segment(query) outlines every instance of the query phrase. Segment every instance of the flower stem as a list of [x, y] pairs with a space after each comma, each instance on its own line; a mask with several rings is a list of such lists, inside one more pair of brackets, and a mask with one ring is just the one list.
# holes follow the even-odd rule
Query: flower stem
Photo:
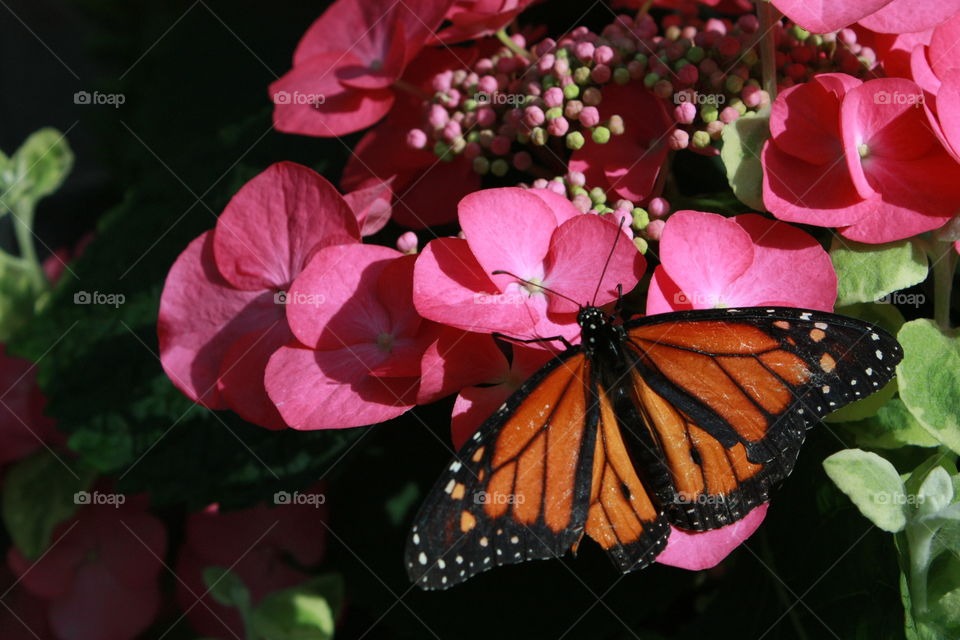
[[932, 263], [934, 294], [934, 319], [942, 330], [950, 330], [950, 309], [953, 280], [957, 264], [957, 255], [951, 242], [937, 242], [932, 244], [928, 252]]
[[46, 288], [46, 282], [41, 265], [35, 250], [33, 232], [34, 202], [26, 200], [22, 200], [13, 205], [10, 210], [13, 217], [13, 224], [22, 263], [29, 273], [33, 285], [38, 292]]
[[514, 42], [507, 33], [506, 28], [502, 28], [496, 32], [497, 38], [510, 50], [516, 54], [531, 60], [535, 59], [532, 53], [521, 47]]
[[775, 59], [774, 24], [780, 20], [781, 14], [768, 0], [756, 0], [758, 17], [760, 26], [760, 52], [763, 89], [768, 93], [771, 103], [775, 100], [777, 92], [776, 66]]

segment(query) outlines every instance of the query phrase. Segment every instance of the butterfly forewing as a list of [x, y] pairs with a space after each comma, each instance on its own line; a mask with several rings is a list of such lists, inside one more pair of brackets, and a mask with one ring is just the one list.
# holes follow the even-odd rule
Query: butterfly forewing
[[547, 365], [519, 389], [476, 433], [461, 449], [428, 496], [411, 531], [406, 550], [406, 568], [412, 580], [425, 589], [445, 588], [495, 566], [562, 556], [581, 539], [586, 519], [598, 410], [589, 393], [590, 363], [581, 351], [569, 350]]

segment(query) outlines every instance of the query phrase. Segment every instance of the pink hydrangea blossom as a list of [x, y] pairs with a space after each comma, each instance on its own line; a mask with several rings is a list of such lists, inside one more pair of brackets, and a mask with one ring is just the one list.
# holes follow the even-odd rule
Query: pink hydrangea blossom
[[101, 504], [84, 506], [73, 518], [58, 525], [53, 534], [51, 547], [37, 560], [26, 559], [15, 547], [10, 549], [7, 556], [8, 565], [19, 576], [21, 585], [30, 593], [48, 603], [48, 622], [58, 640], [133, 640], [152, 622], [160, 607], [160, 591], [158, 581], [167, 544], [166, 532], [161, 522], [146, 511], [148, 501], [145, 496], [128, 497], [122, 505]]
[[265, 393], [263, 378], [265, 365], [272, 354], [293, 338], [286, 318], [285, 293], [318, 248], [359, 241], [358, 221], [345, 200], [326, 180], [308, 168], [290, 162], [276, 163], [245, 185], [231, 200], [212, 231], [206, 232], [192, 242], [172, 266], [161, 297], [158, 330], [162, 366], [175, 385], [194, 401], [212, 409], [230, 408], [249, 421], [269, 428], [282, 428], [285, 424]]
[[667, 220], [660, 242], [661, 264], [654, 271], [647, 300], [647, 315], [679, 310], [723, 307], [781, 305], [832, 311], [837, 291], [837, 280], [829, 256], [814, 238], [793, 226], [755, 214], [746, 214], [727, 219], [717, 214], [694, 211], [678, 211]]
[[[203, 570], [209, 567], [229, 568], [247, 585], [254, 605], [271, 592], [297, 585], [310, 577], [302, 570], [317, 564], [324, 555], [326, 508], [317, 499], [307, 503], [282, 505], [272, 508], [262, 504], [237, 511], [223, 511], [215, 504], [189, 516], [186, 525], [185, 539], [177, 557], [176, 572], [178, 578], [176, 598], [195, 631], [207, 637], [232, 638], [244, 636], [244, 627], [238, 610], [216, 603], [203, 579]], [[302, 495], [322, 497], [317, 490], [309, 490]]]
[[654, 186], [668, 154], [668, 136], [673, 127], [673, 121], [667, 111], [663, 101], [637, 83], [606, 85], [603, 90], [603, 99], [599, 106], [599, 115], [602, 123], [614, 115], [622, 116], [624, 123], [624, 134], [612, 136], [605, 145], [589, 141], [580, 149], [574, 152], [569, 163], [569, 170], [585, 173], [588, 185], [601, 187], [638, 203], [654, 194]]
[[[414, 302], [421, 315], [432, 320], [468, 331], [487, 333], [499, 332], [519, 338], [562, 336], [574, 342], [580, 336], [575, 316], [579, 305], [594, 302], [600, 306], [616, 299], [618, 283], [627, 292], [635, 286], [646, 264], [626, 234], [616, 242], [618, 230], [611, 218], [581, 214], [567, 198], [543, 189], [500, 188], [479, 191], [465, 197], [457, 208], [465, 239], [443, 237], [426, 245], [417, 262], [414, 279]], [[538, 285], [542, 285], [577, 302], [545, 293]], [[607, 256], [615, 248], [602, 282], [600, 282]], [[515, 275], [493, 274], [497, 271], [507, 271]]]
[[345, 194], [344, 199], [353, 211], [360, 227], [360, 234], [365, 237], [372, 235], [381, 230], [391, 220], [393, 192], [391, 188], [392, 178], [385, 181], [376, 181], [367, 186]]
[[321, 249], [290, 287], [287, 316], [294, 340], [275, 351], [266, 368], [266, 390], [287, 424], [296, 429], [339, 428], [375, 424], [398, 416], [415, 406], [423, 351], [436, 339], [436, 327], [419, 316], [411, 303], [415, 257], [381, 246], [353, 244]]
[[842, 227], [840, 234], [855, 241], [878, 243], [901, 239], [942, 226], [955, 212], [960, 195], [960, 165], [949, 156], [935, 136], [920, 105], [924, 97], [918, 86], [907, 79], [887, 78], [863, 82], [843, 74], [821, 74], [809, 82], [786, 89], [774, 103], [771, 114], [771, 137], [762, 151], [764, 204], [774, 215], [784, 221]]
[[453, 0], [424, 0], [412, 5], [404, 2], [386, 3], [375, 0], [338, 0], [307, 30], [294, 53], [293, 68], [270, 86], [269, 91], [274, 103], [274, 124], [279, 131], [324, 137], [339, 136], [366, 128], [384, 117], [394, 103], [395, 93], [393, 86], [442, 20]]

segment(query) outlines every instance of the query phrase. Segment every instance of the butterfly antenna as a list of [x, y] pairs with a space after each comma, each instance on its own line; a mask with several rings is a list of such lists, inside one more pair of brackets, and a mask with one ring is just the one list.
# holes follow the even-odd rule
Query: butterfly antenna
[[536, 287], [542, 290], [571, 302], [579, 307], [583, 305], [567, 296], [545, 286], [522, 278], [510, 272], [501, 270], [496, 270], [491, 272], [492, 275], [507, 275], [514, 278], [519, 282], [523, 283], [532, 287]]
[[623, 219], [621, 218], [618, 224], [615, 238], [607, 257], [598, 282], [593, 298], [591, 302], [591, 306], [595, 306], [596, 299], [597, 297], [607, 270], [621, 235], [621, 231], [623, 224]]

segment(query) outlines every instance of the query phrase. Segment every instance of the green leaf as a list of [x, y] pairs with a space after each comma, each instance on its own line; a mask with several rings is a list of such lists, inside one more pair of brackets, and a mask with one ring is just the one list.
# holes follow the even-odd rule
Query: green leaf
[[204, 582], [213, 598], [221, 604], [239, 609], [243, 611], [249, 608], [251, 603], [251, 594], [241, 578], [235, 573], [221, 566], [210, 566], [203, 569], [202, 573]]
[[61, 185], [73, 166], [74, 157], [64, 134], [53, 128], [43, 128], [32, 134], [15, 153], [11, 159], [12, 170], [8, 176], [12, 179], [3, 191], [9, 191], [13, 199], [28, 199], [35, 202], [55, 191]]
[[95, 476], [90, 471], [82, 472], [70, 467], [65, 460], [48, 451], [44, 451], [11, 465], [6, 474], [3, 489], [3, 501], [2, 510], [3, 520], [14, 544], [26, 558], [35, 558], [40, 556], [50, 543], [54, 528], [77, 511], [82, 501], [76, 499], [76, 494], [89, 488]]
[[899, 398], [893, 398], [878, 409], [875, 415], [855, 422], [845, 422], [842, 426], [854, 434], [857, 444], [863, 447], [894, 449], [904, 446], [935, 447], [940, 443], [924, 429], [908, 410]]
[[21, 260], [4, 252], [0, 251], [0, 342], [5, 342], [33, 316], [37, 292], [34, 286], [35, 281], [30, 272]]
[[937, 465], [928, 474], [919, 488], [917, 493], [918, 511], [918, 517], [926, 517], [936, 514], [949, 505], [954, 496], [954, 491], [951, 477], [943, 467]]
[[[928, 270], [926, 254], [917, 246], [908, 240], [879, 245], [864, 244], [846, 240], [841, 240], [835, 237], [829, 253], [838, 277], [838, 306], [880, 300], [892, 293], [919, 283], [926, 279]], [[886, 302], [909, 302], [909, 300], [898, 300], [891, 296]]]
[[914, 417], [933, 437], [956, 453], [960, 453], [960, 364], [960, 341], [954, 336], [944, 335], [932, 320], [920, 319], [905, 323], [896, 337], [904, 349], [904, 357], [897, 370], [901, 399]]
[[877, 454], [856, 449], [848, 449], [835, 453], [824, 460], [823, 465], [828, 476], [851, 500], [866, 518], [882, 529], [894, 533], [903, 529], [906, 523], [905, 510], [906, 497], [903, 484], [898, 473], [891, 463]]
[[255, 638], [265, 640], [327, 640], [333, 637], [336, 617], [341, 606], [343, 594], [343, 584], [339, 575], [326, 575], [311, 580], [297, 586], [272, 593], [263, 598], [252, 614], [250, 620], [252, 630]]
[[741, 202], [759, 211], [765, 211], [762, 195], [762, 170], [760, 155], [763, 145], [770, 135], [769, 126], [769, 107], [759, 112], [746, 115], [727, 125], [722, 130], [723, 145], [720, 156], [725, 167], [728, 181], [734, 193]]

